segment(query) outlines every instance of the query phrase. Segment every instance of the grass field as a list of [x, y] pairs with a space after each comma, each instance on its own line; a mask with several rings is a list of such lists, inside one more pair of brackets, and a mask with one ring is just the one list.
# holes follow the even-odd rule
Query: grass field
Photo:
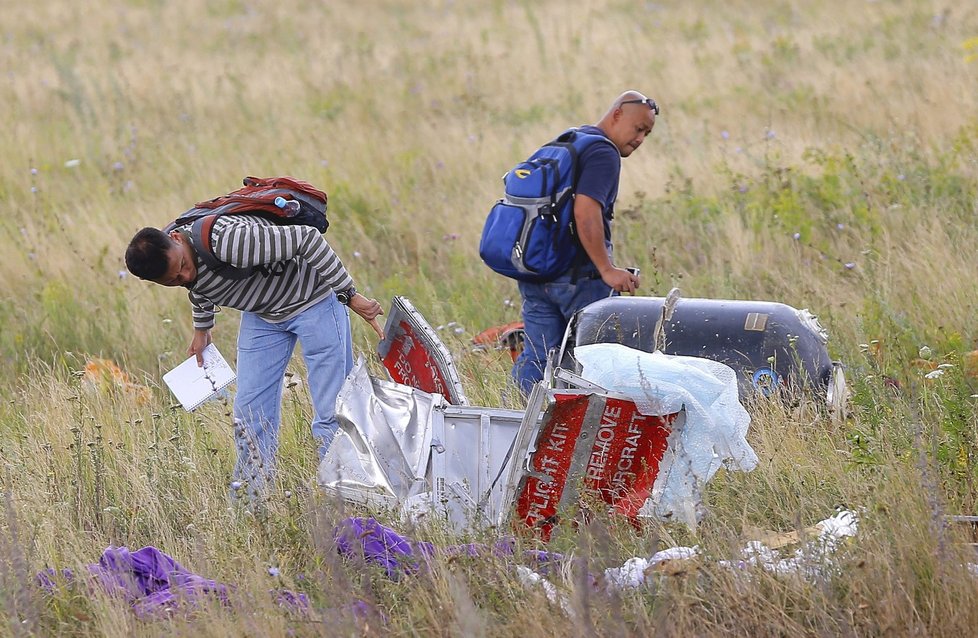
[[[710, 2], [476, 2], [161, 0], [77, 3], [39, 0], [0, 11], [0, 148], [0, 364], [0, 479], [5, 505], [0, 521], [0, 632], [11, 635], [486, 635], [971, 635], [978, 624], [978, 586], [968, 528], [946, 523], [947, 514], [978, 514], [978, 347], [978, 6], [915, 0]], [[227, 508], [234, 449], [226, 407], [214, 404], [191, 415], [173, 409], [160, 375], [181, 360], [192, 333], [186, 295], [128, 278], [122, 258], [128, 239], [143, 225], [163, 225], [194, 202], [234, 189], [244, 175], [292, 174], [321, 186], [330, 194], [330, 241], [365, 292], [387, 305], [392, 295], [406, 295], [435, 326], [454, 321], [463, 331], [444, 333], [475, 404], [501, 405], [507, 380], [506, 354], [472, 352], [468, 342], [480, 329], [520, 317], [516, 287], [480, 264], [478, 233], [505, 170], [567, 126], [595, 122], [618, 92], [631, 87], [657, 98], [663, 112], [645, 145], [624, 164], [614, 232], [617, 263], [642, 268], [642, 294], [661, 295], [677, 285], [686, 297], [774, 300], [814, 311], [831, 334], [830, 352], [845, 363], [853, 392], [850, 417], [834, 423], [814, 405], [758, 405], [748, 439], [762, 461], [752, 474], [719, 474], [707, 488], [708, 514], [696, 530], [665, 524], [638, 530], [611, 518], [557, 534], [549, 548], [574, 557], [549, 577], [568, 605], [552, 604], [541, 588], [521, 585], [515, 558], [435, 558], [430, 569], [392, 581], [379, 568], [337, 556], [331, 529], [352, 511], [323, 498], [312, 486], [316, 460], [308, 426], [312, 407], [301, 383], [287, 393], [278, 489], [265, 519]], [[208, 604], [147, 620], [135, 616], [128, 602], [70, 585], [45, 594], [33, 579], [45, 567], [83, 569], [108, 546], [157, 546], [197, 573], [234, 585], [230, 605]], [[720, 567], [716, 561], [736, 558], [754, 528], [784, 532], [805, 528], [841, 507], [860, 512], [860, 530], [816, 580]], [[641, 590], [609, 594], [590, 585], [587, 575], [680, 543], [704, 552], [691, 568]], [[97, 357], [114, 361], [141, 390], [85, 379], [84, 368]], [[277, 604], [267, 592], [278, 587], [306, 593], [312, 609], [303, 614]], [[233, 353], [237, 313], [221, 312], [214, 338], [224, 353]], [[376, 341], [364, 322], [354, 321], [356, 348], [369, 354]], [[437, 543], [468, 541], [434, 529], [400, 530]], [[938, 378], [925, 378], [938, 364], [950, 364]]]

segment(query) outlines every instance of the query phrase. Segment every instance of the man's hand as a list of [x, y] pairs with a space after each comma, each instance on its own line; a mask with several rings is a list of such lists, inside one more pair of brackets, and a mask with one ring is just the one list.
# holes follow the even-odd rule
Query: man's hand
[[602, 280], [613, 289], [621, 293], [626, 293], [633, 294], [640, 284], [640, 277], [631, 273], [625, 269], [615, 267], [611, 267], [601, 273]]
[[384, 314], [382, 307], [376, 300], [367, 298], [357, 292], [350, 300], [349, 308], [369, 323], [380, 339], [384, 339], [384, 332], [377, 322], [376, 317]]
[[211, 329], [195, 329], [193, 339], [187, 350], [187, 355], [195, 355], [199, 367], [203, 367], [203, 361], [202, 352], [212, 342]]

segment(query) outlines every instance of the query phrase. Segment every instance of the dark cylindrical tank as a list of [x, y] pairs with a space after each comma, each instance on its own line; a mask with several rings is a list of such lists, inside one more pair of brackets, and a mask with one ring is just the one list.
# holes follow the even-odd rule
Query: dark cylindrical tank
[[[831, 401], [833, 386], [843, 381], [840, 364], [832, 361], [827, 350], [827, 334], [812, 313], [776, 302], [700, 299], [678, 299], [669, 318], [661, 323], [661, 351], [666, 354], [701, 357], [725, 363], [737, 372], [741, 398], [759, 391], [767, 397], [779, 388], [793, 391], [804, 389]], [[597, 343], [617, 343], [648, 352], [656, 351], [656, 327], [662, 317], [666, 298], [621, 296], [599, 301], [584, 308], [574, 315], [568, 327], [557, 361], [560, 367], [576, 372], [580, 370], [573, 357], [574, 347]]]

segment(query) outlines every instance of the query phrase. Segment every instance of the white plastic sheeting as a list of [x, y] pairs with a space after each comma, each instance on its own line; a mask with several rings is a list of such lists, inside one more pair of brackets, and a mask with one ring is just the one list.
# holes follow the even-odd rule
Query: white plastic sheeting
[[575, 357], [583, 367], [582, 378], [629, 397], [643, 414], [659, 416], [686, 410], [685, 424], [672, 432], [650, 496], [639, 514], [666, 520], [680, 520], [693, 528], [698, 518], [702, 488], [722, 465], [733, 470], [750, 471], [758, 464], [757, 456], [745, 439], [751, 418], [739, 401], [736, 373], [727, 365], [703, 358], [665, 355], [660, 352], [649, 353], [618, 344], [602, 343], [575, 347]]

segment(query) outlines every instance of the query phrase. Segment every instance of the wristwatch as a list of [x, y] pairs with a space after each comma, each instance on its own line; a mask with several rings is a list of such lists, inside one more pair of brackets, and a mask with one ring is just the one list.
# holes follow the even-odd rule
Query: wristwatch
[[352, 299], [357, 293], [357, 289], [352, 285], [347, 288], [343, 290], [340, 290], [335, 293], [338, 301], [343, 304], [349, 306]]

